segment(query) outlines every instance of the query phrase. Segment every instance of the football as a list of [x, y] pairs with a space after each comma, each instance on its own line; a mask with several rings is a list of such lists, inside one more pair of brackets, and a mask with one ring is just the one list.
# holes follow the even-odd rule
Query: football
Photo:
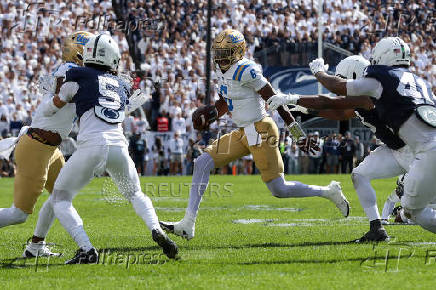
[[206, 105], [208, 106], [203, 106], [196, 109], [192, 115], [192, 121], [194, 128], [194, 129], [202, 131], [207, 130], [210, 124], [211, 123], [217, 119], [218, 113], [216, 109], [215, 105]]

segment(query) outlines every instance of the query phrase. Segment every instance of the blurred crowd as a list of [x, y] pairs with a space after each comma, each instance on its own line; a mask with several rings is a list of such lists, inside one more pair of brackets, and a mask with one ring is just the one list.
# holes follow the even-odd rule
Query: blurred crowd
[[[21, 126], [29, 123], [42, 97], [35, 86], [39, 76], [48, 73], [61, 62], [61, 44], [64, 37], [77, 30], [87, 30], [93, 32], [108, 30], [119, 44], [122, 56], [120, 70], [131, 72], [135, 87], [141, 87], [150, 97], [150, 101], [138, 112], [126, 119], [124, 126], [127, 136], [144, 135], [147, 129], [160, 132], [178, 132], [185, 137], [186, 147], [189, 139], [196, 140], [197, 136], [192, 127], [191, 114], [205, 99], [204, 70], [206, 43], [207, 1], [197, 0], [178, 1], [174, 0], [162, 1], [90, 0], [76, 1], [49, 0], [42, 2], [17, 0], [13, 1], [3, 1], [0, 5], [0, 133], [2, 137], [16, 134]], [[383, 36], [397, 34], [410, 44], [413, 59], [411, 69], [429, 81], [436, 89], [435, 26], [436, 13], [434, 1], [408, 1], [378, 0], [374, 1], [362, 0], [324, 0], [322, 18], [324, 23], [323, 40], [355, 53], [359, 53], [368, 58], [372, 47]], [[288, 42], [317, 42], [317, 0], [262, 0], [232, 1], [216, 0], [212, 18], [212, 37], [221, 30], [231, 28], [242, 30], [247, 40], [247, 57], [252, 58], [256, 51]], [[147, 20], [147, 25], [131, 31], [135, 47], [130, 47], [123, 30], [105, 24], [104, 19], [116, 19], [112, 4], [117, 5], [129, 21]], [[140, 68], [135, 67], [132, 52], [139, 57]], [[302, 160], [300, 172], [306, 172]], [[136, 74], [135, 69], [145, 73]], [[97, 15], [105, 15], [102, 20]]]

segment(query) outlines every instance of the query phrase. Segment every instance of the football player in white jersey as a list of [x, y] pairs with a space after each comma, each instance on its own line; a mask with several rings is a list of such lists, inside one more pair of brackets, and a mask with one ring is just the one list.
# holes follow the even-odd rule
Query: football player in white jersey
[[[358, 195], [361, 204], [370, 222], [370, 231], [356, 241], [360, 242], [381, 241], [390, 239], [381, 224], [382, 223], [376, 200], [376, 193], [371, 184], [371, 180], [389, 178], [408, 172], [408, 166], [412, 163], [414, 156], [409, 147], [379, 119], [375, 110], [352, 109], [344, 110], [323, 110], [317, 111], [308, 109], [297, 105], [297, 109], [302, 112], [314, 114], [328, 119], [341, 120], [347, 120], [352, 117], [359, 117], [364, 125], [371, 129], [372, 131], [384, 144], [380, 146], [369, 154], [352, 172], [352, 176], [353, 184]], [[358, 55], [347, 57], [337, 65], [335, 75], [341, 78], [353, 80], [363, 77], [364, 71], [371, 62]], [[286, 105], [292, 96], [280, 95], [276, 95], [269, 99], [268, 102], [272, 109], [280, 105]]]
[[[216, 139], [195, 162], [188, 206], [184, 218], [179, 222], [161, 222], [162, 227], [170, 232], [188, 239], [194, 238], [195, 224], [200, 202], [209, 181], [210, 171], [215, 168], [220, 168], [235, 160], [247, 155], [252, 154], [255, 163], [260, 172], [262, 180], [274, 196], [280, 198], [303, 197], [311, 197], [316, 196], [325, 198], [333, 202], [338, 208], [343, 216], [347, 217], [349, 213], [349, 204], [342, 192], [338, 182], [333, 181], [327, 186], [306, 185], [296, 181], [285, 181], [283, 163], [278, 147], [279, 135], [277, 126], [267, 112], [265, 100], [276, 94], [270, 84], [262, 75], [261, 67], [251, 60], [244, 57], [246, 46], [244, 36], [238, 31], [229, 29], [223, 31], [216, 36], [213, 45], [213, 55], [218, 82], [220, 99], [216, 104], [198, 109], [193, 115], [193, 122], [196, 129], [203, 129], [227, 112], [231, 112], [232, 119], [239, 128]], [[285, 108], [279, 106], [277, 110], [286, 123], [294, 139], [299, 140], [304, 134], [299, 125]]]
[[427, 230], [436, 233], [436, 210], [428, 206], [435, 198], [434, 179], [436, 171], [436, 98], [429, 83], [409, 71], [410, 61], [410, 48], [400, 37], [387, 37], [380, 40], [376, 45], [372, 54], [371, 65], [366, 68], [363, 78], [355, 80], [346, 80], [326, 74], [323, 59], [316, 59], [310, 63], [310, 68], [317, 79], [330, 91], [340, 96], [331, 98], [299, 96], [286, 97], [290, 103], [296, 104], [306, 107], [311, 107], [316, 103], [326, 109], [338, 108], [345, 109], [363, 108], [368, 110], [375, 109], [380, 120], [386, 124], [394, 134], [398, 135], [415, 155], [404, 181], [404, 195], [401, 199], [401, 203], [404, 209], [405, 216]]
[[108, 35], [99, 35], [90, 39], [84, 49], [83, 60], [85, 67], [75, 68], [68, 71], [65, 78], [65, 82], [60, 89], [59, 94], [44, 106], [44, 114], [48, 116], [54, 114], [71, 102], [76, 103], [76, 112], [80, 122], [80, 126], [77, 141], [77, 150], [63, 167], [55, 184], [52, 196], [52, 203], [56, 217], [78, 245], [79, 249], [74, 257], [65, 263], [70, 264], [81, 264], [96, 263], [98, 259], [98, 253], [91, 243], [83, 227], [83, 222], [72, 204], [72, 200], [79, 191], [92, 180], [95, 174], [106, 170], [117, 185], [120, 191], [133, 206], [136, 212], [143, 220], [151, 232], [153, 240], [163, 248], [163, 252], [170, 258], [175, 258], [178, 252], [177, 245], [167, 237], [161, 228], [150, 198], [142, 193], [139, 178], [132, 160], [129, 155], [127, 141], [123, 133], [122, 124], [126, 111], [133, 111], [146, 101], [146, 96], [137, 90], [130, 96], [131, 87], [117, 73], [120, 57], [119, 48], [115, 41]]
[[[14, 182], [14, 202], [11, 208], [0, 208], [0, 227], [17, 224], [24, 223], [29, 215], [33, 213], [34, 207], [44, 188], [51, 194], [56, 179], [65, 162], [62, 154], [58, 147], [62, 140], [68, 136], [72, 128], [75, 115], [75, 104], [69, 104], [50, 117], [43, 116], [42, 105], [38, 107], [30, 126], [19, 139], [15, 147], [16, 176]], [[88, 32], [80, 31], [74, 33], [66, 38], [63, 43], [62, 56], [63, 63], [49, 76], [45, 76], [40, 79], [40, 88], [44, 94], [45, 101], [50, 100], [59, 86], [69, 69], [82, 65], [83, 47], [92, 35]], [[51, 195], [41, 208], [37, 225], [31, 242], [27, 246], [23, 256], [28, 257], [56, 255], [46, 246], [44, 241], [50, 226], [54, 219], [54, 214], [50, 203]]]

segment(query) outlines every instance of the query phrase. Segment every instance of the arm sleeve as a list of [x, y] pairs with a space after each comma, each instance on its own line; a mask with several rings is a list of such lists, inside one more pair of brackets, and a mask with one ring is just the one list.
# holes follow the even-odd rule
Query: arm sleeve
[[382, 84], [377, 80], [373, 78], [359, 78], [361, 79], [353, 80], [347, 80], [346, 86], [347, 88], [347, 95], [352, 96], [369, 96], [378, 99], [380, 98], [383, 90]]
[[[241, 82], [243, 86], [249, 87], [256, 91], [256, 92], [263, 88], [268, 82], [264, 76], [263, 76], [261, 68], [259, 65], [253, 64], [254, 65], [249, 65], [246, 67], [241, 68], [242, 72]], [[235, 73], [239, 72], [237, 70]]]

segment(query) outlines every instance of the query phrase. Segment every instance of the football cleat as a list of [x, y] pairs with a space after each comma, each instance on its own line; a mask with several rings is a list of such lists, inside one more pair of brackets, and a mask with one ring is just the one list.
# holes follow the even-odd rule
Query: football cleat
[[390, 239], [386, 231], [383, 227], [379, 227], [381, 228], [373, 229], [372, 229], [359, 239], [355, 240], [356, 243], [362, 243], [377, 242], [381, 242], [386, 241], [387, 243]]
[[178, 249], [177, 245], [161, 230], [159, 229], [155, 229], [153, 230], [152, 231], [152, 239], [163, 249], [163, 253], [169, 258], [171, 259], [175, 259], [178, 253]]
[[178, 222], [160, 222], [160, 227], [167, 232], [171, 233], [189, 240], [193, 238], [195, 234], [195, 223], [193, 222], [188, 222], [185, 218]]
[[336, 181], [331, 181], [331, 182], [328, 186], [327, 185], [328, 189], [324, 197], [328, 199], [334, 203], [344, 217], [348, 217], [349, 215], [350, 208], [349, 203], [345, 196], [343, 195], [340, 183]]
[[75, 256], [71, 259], [66, 261], [65, 264], [97, 264], [98, 262], [98, 258], [99, 258], [97, 250], [93, 248], [86, 252], [86, 251], [80, 248], [76, 252]]
[[58, 257], [62, 256], [62, 253], [56, 253], [52, 252], [45, 241], [41, 241], [37, 243], [35, 243], [31, 242], [27, 244], [22, 256], [25, 258], [48, 257]]

